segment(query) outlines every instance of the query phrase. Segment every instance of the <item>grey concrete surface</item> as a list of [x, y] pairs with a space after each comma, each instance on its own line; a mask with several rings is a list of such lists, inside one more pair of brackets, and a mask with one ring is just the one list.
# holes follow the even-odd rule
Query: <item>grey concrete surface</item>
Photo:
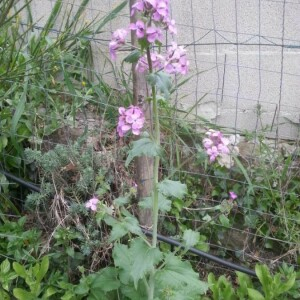
[[[292, 125], [288, 120], [300, 123], [300, 1], [294, 0], [272, 0], [171, 0], [172, 17], [176, 20], [178, 30], [177, 43], [186, 45], [190, 62], [190, 74], [196, 74], [186, 85], [179, 89], [179, 98], [183, 97], [179, 104], [183, 108], [188, 108], [194, 105], [196, 101], [206, 94], [194, 113], [199, 114], [213, 123], [231, 128], [250, 131], [266, 129], [267, 135], [284, 139], [297, 139], [300, 130], [299, 126]], [[93, 44], [95, 66], [95, 70], [104, 75], [107, 80], [119, 88], [105, 57], [108, 53], [107, 45], [112, 31], [120, 27], [126, 27], [128, 23], [128, 10], [124, 10], [119, 18], [109, 24], [99, 38], [104, 40], [100, 43]], [[84, 16], [88, 20], [102, 17], [122, 1], [120, 0], [91, 0], [89, 7]], [[34, 16], [39, 25], [43, 25], [55, 2], [54, 0], [33, 0]], [[70, 9], [74, 0], [65, 0], [66, 7]], [[116, 67], [127, 53], [123, 52], [119, 57]], [[76, 0], [73, 5], [79, 5], [80, 1]], [[167, 41], [172, 41], [170, 36]], [[197, 76], [200, 71], [205, 71]]]

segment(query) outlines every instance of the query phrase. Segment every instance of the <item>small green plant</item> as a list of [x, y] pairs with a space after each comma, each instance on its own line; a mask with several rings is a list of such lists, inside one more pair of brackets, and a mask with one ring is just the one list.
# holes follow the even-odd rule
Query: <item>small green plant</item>
[[29, 289], [29, 290], [21, 288], [13, 288], [13, 294], [17, 299], [22, 300], [28, 300], [26, 299], [34, 300], [39, 298], [46, 299], [50, 298], [52, 295], [56, 293], [56, 290], [52, 287], [45, 288], [42, 283], [42, 282], [48, 271], [49, 267], [49, 258], [46, 256], [44, 256], [40, 263], [38, 262], [34, 265], [30, 266], [29, 268], [25, 268], [24, 266], [19, 263], [15, 262], [13, 264], [13, 268], [17, 275], [24, 280]]
[[2, 255], [11, 257], [18, 261], [31, 261], [31, 262], [35, 261], [38, 255], [38, 251], [41, 243], [40, 239], [41, 233], [39, 230], [35, 229], [26, 230], [25, 227], [26, 217], [20, 217], [17, 222], [7, 222], [0, 226], [0, 254]]
[[[256, 300], [279, 300], [298, 299], [299, 295], [299, 277], [292, 267], [288, 267], [285, 265], [274, 275], [271, 274], [267, 266], [256, 264], [255, 270], [260, 283], [259, 287], [256, 283], [254, 279], [242, 273], [237, 272], [237, 287], [233, 287], [232, 283], [223, 275], [216, 279], [212, 273], [209, 274], [208, 279], [209, 287], [212, 292], [212, 300], [241, 300], [245, 299]], [[296, 280], [298, 276], [298, 280]]]

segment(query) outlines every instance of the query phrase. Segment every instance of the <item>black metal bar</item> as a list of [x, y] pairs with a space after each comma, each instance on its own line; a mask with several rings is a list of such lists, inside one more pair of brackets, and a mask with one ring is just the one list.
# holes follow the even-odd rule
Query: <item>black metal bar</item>
[[40, 192], [40, 188], [37, 186], [29, 182], [25, 181], [22, 179], [6, 171], [0, 169], [0, 173], [4, 174], [7, 178], [28, 188], [33, 191], [38, 192]]
[[[191, 248], [188, 249], [188, 252], [195, 254], [199, 256], [227, 267], [234, 270], [247, 274], [254, 277], [257, 277], [256, 272], [247, 268], [230, 262], [210, 254], [197, 249], [191, 247]], [[177, 241], [171, 238], [158, 234], [157, 237], [158, 240], [169, 244], [175, 246], [179, 247], [184, 249], [186, 247], [184, 245]], [[143, 233], [148, 236], [152, 236], [152, 232], [148, 230], [142, 228]]]

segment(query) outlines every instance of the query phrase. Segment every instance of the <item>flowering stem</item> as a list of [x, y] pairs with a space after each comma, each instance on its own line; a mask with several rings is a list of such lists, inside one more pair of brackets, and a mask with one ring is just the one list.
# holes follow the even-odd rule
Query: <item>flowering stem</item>
[[[157, 236], [158, 214], [158, 181], [159, 167], [160, 157], [156, 156], [154, 160], [154, 175], [153, 182], [154, 180], [153, 189], [153, 228], [152, 247], [156, 248], [157, 244]], [[160, 128], [158, 111], [158, 107], [156, 95], [156, 90], [155, 86], [152, 86], [152, 102], [154, 121], [154, 139], [157, 145], [160, 146]], [[149, 68], [149, 73], [153, 73], [152, 64], [150, 50], [149, 46], [147, 49], [147, 57]]]
[[[160, 156], [155, 156], [154, 160], [153, 183], [153, 205], [152, 209], [153, 225], [152, 245], [153, 249], [157, 247], [157, 241], [158, 219], [158, 186], [159, 168]], [[157, 145], [160, 146], [160, 127], [158, 111], [158, 107], [156, 95], [156, 90], [155, 86], [152, 86], [152, 104], [154, 120], [154, 139]], [[153, 269], [150, 275], [149, 282], [149, 288], [148, 299], [150, 300], [154, 299], [154, 290], [155, 282], [154, 278], [155, 274], [155, 269]], [[147, 57], [149, 68], [150, 75], [153, 71], [151, 57], [150, 49], [151, 48], [147, 47]]]

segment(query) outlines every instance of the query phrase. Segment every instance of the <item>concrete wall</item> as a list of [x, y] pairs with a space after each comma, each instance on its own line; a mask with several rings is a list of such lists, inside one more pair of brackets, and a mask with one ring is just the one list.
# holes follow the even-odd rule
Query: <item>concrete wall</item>
[[[185, 96], [178, 104], [182, 107], [187, 108], [193, 106], [197, 100], [206, 94], [195, 110], [195, 114], [199, 114], [214, 123], [231, 128], [236, 128], [240, 130], [260, 130], [268, 126], [268, 136], [276, 136], [276, 129], [281, 138], [292, 139], [298, 138], [300, 117], [300, 3], [296, 0], [273, 0], [171, 0], [172, 17], [176, 20], [178, 31], [177, 40], [179, 44], [187, 45], [191, 74], [196, 74], [186, 85], [180, 88], [178, 98]], [[106, 33], [101, 34], [102, 41], [94, 43], [95, 69], [114, 84], [115, 80], [110, 71], [103, 54], [107, 53], [107, 46], [111, 31], [128, 24], [128, 10], [123, 10], [122, 15], [107, 26]], [[118, 0], [91, 0], [89, 7], [84, 17], [88, 20], [103, 16], [122, 1]], [[34, 0], [34, 12], [35, 18], [40, 19], [39, 24], [43, 24], [55, 1], [49, 0]], [[70, 7], [73, 0], [65, 0], [66, 6]], [[298, 123], [298, 126], [292, 125], [288, 120]], [[76, 0], [75, 6], [81, 2]]]

